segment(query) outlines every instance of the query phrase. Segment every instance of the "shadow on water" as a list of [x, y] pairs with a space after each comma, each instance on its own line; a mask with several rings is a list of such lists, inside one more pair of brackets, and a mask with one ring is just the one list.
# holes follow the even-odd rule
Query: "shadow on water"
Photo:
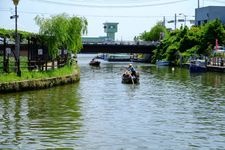
[[[1, 132], [0, 139], [0, 148], [13, 148], [29, 149], [33, 147], [35, 148], [54, 147], [62, 142], [63, 143], [68, 143], [69, 146], [73, 143], [69, 143], [78, 137], [77, 133], [82, 125], [82, 116], [80, 110], [80, 106], [79, 95], [76, 90], [80, 83], [77, 84], [69, 85], [57, 87], [49, 89], [36, 91], [22, 92], [13, 94], [1, 95], [0, 102], [0, 126]], [[25, 144], [23, 143], [29, 143], [29, 146]], [[65, 144], [63, 147], [67, 145]]]
[[149, 64], [133, 63], [133, 65], [140, 73], [140, 85], [124, 84], [120, 83], [122, 74], [129, 62], [117, 63], [119, 62], [101, 62], [100, 68], [92, 67], [87, 64], [93, 56], [89, 57], [85, 55], [78, 59], [81, 73], [80, 83], [44, 90], [4, 95], [0, 97], [0, 149], [62, 149], [69, 148], [90, 150], [95, 149], [225, 149], [224, 141], [225, 133], [224, 127], [225, 109], [224, 97], [225, 85], [225, 79], [224, 74], [210, 73], [195, 75], [189, 73], [188, 69], [167, 67], [157, 67]]

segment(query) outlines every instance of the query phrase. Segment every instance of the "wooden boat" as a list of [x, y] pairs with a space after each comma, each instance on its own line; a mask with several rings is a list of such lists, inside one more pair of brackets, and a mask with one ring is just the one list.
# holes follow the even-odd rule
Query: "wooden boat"
[[136, 76], [132, 76], [129, 71], [127, 71], [123, 73], [122, 78], [122, 83], [127, 84], [139, 84], [139, 74], [137, 71]]
[[196, 73], [202, 72], [206, 72], [207, 71], [207, 67], [206, 62], [205, 60], [197, 59], [195, 60], [191, 60], [190, 63], [189, 69], [191, 73], [197, 72]]
[[95, 60], [91, 60], [89, 63], [89, 65], [94, 66], [100, 66], [100, 61]]

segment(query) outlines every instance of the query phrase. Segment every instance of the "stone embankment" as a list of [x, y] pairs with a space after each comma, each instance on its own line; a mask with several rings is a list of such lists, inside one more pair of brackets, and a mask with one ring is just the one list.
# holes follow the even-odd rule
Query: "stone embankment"
[[50, 88], [54, 86], [62, 85], [67, 84], [74, 83], [80, 80], [80, 73], [78, 72], [74, 73], [73, 74], [60, 77], [56, 77], [41, 79], [28, 80], [20, 81], [10, 82], [4, 83], [0, 83], [0, 93], [5, 93], [14, 92], [23, 91], [34, 90], [41, 89]]

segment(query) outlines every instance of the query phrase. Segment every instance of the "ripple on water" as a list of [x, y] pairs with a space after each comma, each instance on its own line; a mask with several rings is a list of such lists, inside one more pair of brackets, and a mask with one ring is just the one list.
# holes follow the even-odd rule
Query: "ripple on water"
[[87, 65], [90, 58], [82, 60], [80, 64], [81, 70], [81, 78], [80, 83], [44, 90], [5, 95], [0, 97], [0, 149], [37, 149], [58, 148], [85, 149], [89, 150], [94, 149], [182, 149], [225, 149], [224, 140], [225, 134], [225, 109], [224, 82], [225, 78], [219, 74], [213, 74], [191, 75], [184, 69], [176, 68], [172, 71], [169, 67], [159, 68], [146, 64], [134, 63], [134, 66], [140, 71], [141, 79], [139, 85], [131, 85], [121, 84], [121, 74], [128, 63], [114, 63], [102, 62], [100, 68], [94, 68]]

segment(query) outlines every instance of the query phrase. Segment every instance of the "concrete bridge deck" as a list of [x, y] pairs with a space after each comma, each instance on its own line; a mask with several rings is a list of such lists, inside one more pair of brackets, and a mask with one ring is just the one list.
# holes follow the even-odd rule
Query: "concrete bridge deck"
[[159, 45], [159, 42], [136, 42], [132, 41], [130, 42], [116, 41], [114, 42], [106, 42], [98, 43], [100, 42], [92, 43], [83, 43], [83, 49], [81, 49], [80, 53], [139, 53], [152, 54], [154, 49]]
[[[139, 53], [148, 54], [152, 54], [154, 49], [159, 45], [159, 42], [146, 42], [140, 41], [142, 42], [126, 41], [128, 42], [120, 41], [116, 41], [114, 42], [105, 42], [99, 43], [101, 42], [91, 43], [83, 43], [83, 47], [80, 52], [81, 53]], [[21, 53], [27, 52], [29, 46], [27, 45], [29, 44], [22, 44], [21, 43], [20, 48]], [[15, 45], [13, 44], [7, 44], [7, 47], [11, 47], [13, 49]], [[4, 49], [4, 45], [0, 43], [0, 49], [2, 50]]]

